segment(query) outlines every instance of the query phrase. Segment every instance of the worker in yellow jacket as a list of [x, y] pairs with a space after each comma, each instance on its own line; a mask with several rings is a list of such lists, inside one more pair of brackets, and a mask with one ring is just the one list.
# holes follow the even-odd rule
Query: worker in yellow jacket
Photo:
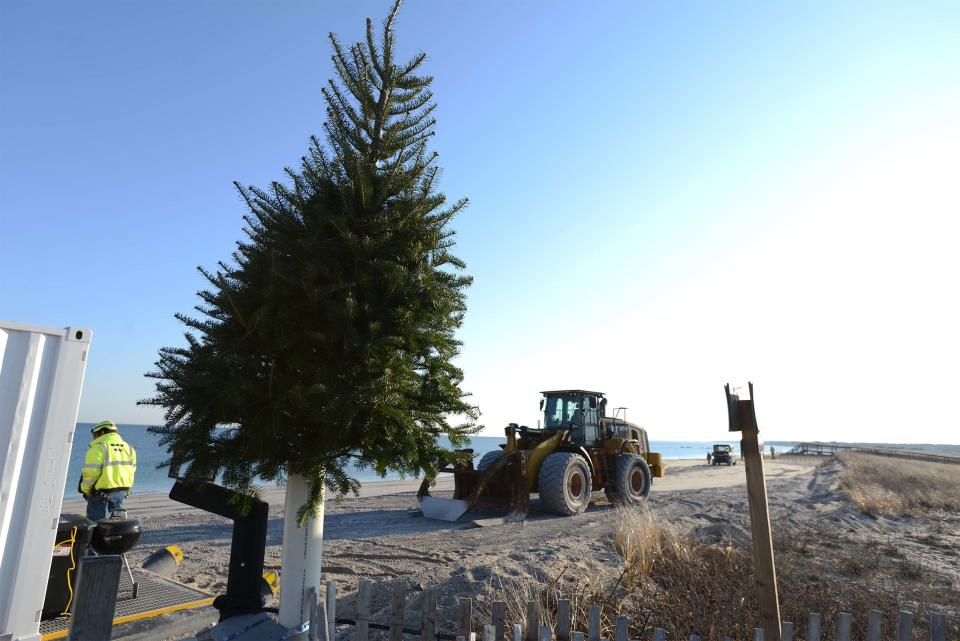
[[136, 469], [136, 450], [123, 440], [115, 423], [111, 421], [102, 421], [92, 428], [93, 439], [89, 445], [82, 470], [80, 490], [87, 500], [87, 517], [95, 522], [108, 517], [113, 511], [122, 509], [124, 500], [133, 486]]

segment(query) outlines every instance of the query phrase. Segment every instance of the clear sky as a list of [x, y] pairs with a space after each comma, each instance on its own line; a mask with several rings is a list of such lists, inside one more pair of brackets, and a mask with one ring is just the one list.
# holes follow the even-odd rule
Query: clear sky
[[[579, 1], [465, 2], [410, 0], [401, 11], [396, 32], [401, 52], [427, 51], [435, 80], [442, 187], [449, 197], [469, 196], [472, 205], [456, 222], [459, 251], [474, 276], [460, 362], [489, 434], [497, 434], [504, 423], [537, 421], [538, 390], [560, 387], [599, 388], [657, 439], [714, 439], [726, 435], [722, 383], [754, 381], [762, 433], [767, 438], [960, 443], [960, 302], [960, 223], [960, 11], [955, 3], [824, 2], [794, 3]], [[160, 419], [157, 410], [134, 405], [153, 390], [143, 373], [151, 369], [159, 347], [183, 341], [174, 312], [189, 311], [202, 284], [195, 268], [227, 257], [241, 234], [243, 206], [230, 181], [263, 186], [297, 161], [324, 120], [320, 89], [332, 73], [327, 32], [349, 41], [362, 37], [365, 16], [382, 19], [390, 2], [112, 1], [4, 3], [0, 17], [0, 318], [53, 326], [86, 325], [95, 331], [79, 419], [147, 423]]]

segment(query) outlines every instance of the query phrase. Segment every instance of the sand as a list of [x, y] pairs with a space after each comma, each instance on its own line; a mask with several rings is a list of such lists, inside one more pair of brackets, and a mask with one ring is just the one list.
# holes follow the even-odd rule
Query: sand
[[[610, 542], [616, 523], [616, 512], [601, 496], [584, 515], [563, 518], [541, 512], [535, 497], [527, 522], [479, 529], [466, 522], [450, 523], [428, 520], [420, 515], [415, 495], [418, 481], [393, 481], [364, 484], [360, 497], [326, 504], [323, 562], [326, 577], [336, 580], [341, 594], [350, 595], [362, 578], [375, 580], [374, 610], [387, 607], [387, 583], [402, 578], [415, 593], [427, 587], [441, 587], [440, 608], [451, 613], [457, 596], [478, 596], [494, 590], [500, 581], [512, 578], [548, 579], [562, 571], [583, 576], [601, 575], [619, 564]], [[765, 461], [771, 516], [775, 534], [819, 530], [840, 533], [855, 545], [869, 546], [893, 539], [905, 552], [916, 551], [954, 575], [953, 580], [960, 583], [955, 549], [960, 549], [959, 515], [947, 515], [956, 548], [936, 548], [924, 543], [924, 528], [934, 527], [915, 520], [872, 518], [859, 513], [837, 489], [841, 463], [809, 457], [782, 457]], [[699, 461], [669, 461], [665, 478], [655, 480], [648, 504], [659, 519], [704, 538], [730, 541], [749, 548], [749, 527], [743, 465], [716, 467]], [[186, 557], [176, 576], [177, 580], [214, 594], [224, 591], [231, 530], [229, 521], [176, 503], [163, 496], [135, 496], [128, 500], [128, 511], [143, 520], [144, 534], [139, 547], [130, 554], [135, 565], [160, 546], [180, 544]], [[265, 498], [271, 503], [266, 552], [266, 569], [280, 569], [283, 488], [269, 488]], [[452, 478], [440, 479], [434, 495], [452, 492]], [[337, 615], [351, 616], [352, 599], [345, 597]], [[79, 502], [65, 502], [64, 511], [83, 510]]]
[[[745, 484], [743, 465], [725, 466], [708, 466], [702, 459], [692, 460], [672, 460], [667, 462], [668, 472], [664, 478], [654, 480], [652, 492], [700, 490], [715, 487], [731, 487]], [[147, 523], [175, 515], [180, 516], [193, 513], [210, 516], [206, 513], [173, 501], [164, 494], [153, 494], [139, 495], [135, 493], [127, 499], [125, 506], [129, 512]], [[420, 480], [407, 480], [377, 481], [364, 483], [360, 488], [359, 497], [347, 496], [340, 505], [332, 501], [327, 504], [326, 510], [328, 515], [349, 507], [354, 501], [400, 494], [410, 494], [409, 509], [417, 509], [415, 494], [420, 485]], [[819, 459], [782, 458], [766, 461], [766, 475], [768, 479], [786, 478], [807, 472]], [[264, 487], [263, 497], [271, 506], [271, 514], [282, 512], [284, 500], [284, 487]], [[443, 475], [433, 490], [433, 494], [442, 495], [444, 491], [453, 491], [453, 476]], [[64, 500], [62, 513], [84, 512], [84, 501], [79, 499]]]
[[[359, 578], [379, 579], [403, 576], [426, 585], [442, 580], [451, 573], [470, 568], [522, 565], [528, 560], [526, 552], [515, 560], [516, 552], [501, 556], [502, 546], [489, 544], [503, 536], [513, 540], [518, 549], [536, 547], [547, 538], [560, 536], [571, 527], [609, 528], [610, 508], [598, 493], [602, 505], [593, 505], [586, 514], [570, 520], [539, 512], [539, 502], [534, 497], [530, 516], [525, 526], [501, 526], [493, 537], [491, 529], [475, 530], [468, 521], [451, 523], [428, 520], [419, 515], [416, 496], [419, 480], [369, 482], [362, 486], [359, 498], [346, 497], [339, 503], [329, 501], [325, 508], [324, 572], [349, 592], [355, 589]], [[132, 495], [126, 502], [128, 513], [141, 519], [144, 531], [140, 544], [129, 556], [135, 566], [157, 549], [170, 544], [180, 545], [186, 558], [176, 577], [181, 583], [217, 594], [225, 588], [232, 522], [176, 502], [163, 495]], [[703, 460], [669, 461], [666, 477], [654, 481], [651, 496], [653, 506], [671, 503], [668, 496], [744, 486], [743, 466], [707, 466]], [[266, 569], [280, 569], [284, 488], [266, 487], [263, 498], [270, 503], [270, 519], [267, 536]], [[767, 462], [767, 477], [772, 482], [810, 473], [810, 460], [787, 462], [782, 459]], [[432, 492], [439, 497], [453, 493], [452, 476], [441, 477]], [[685, 511], [705, 511], [706, 501], [684, 500]], [[63, 512], [83, 512], [83, 501], [64, 501]], [[557, 548], [574, 552], [578, 543], [572, 539]], [[496, 516], [478, 512], [474, 516]], [[549, 544], [542, 545], [549, 555]]]

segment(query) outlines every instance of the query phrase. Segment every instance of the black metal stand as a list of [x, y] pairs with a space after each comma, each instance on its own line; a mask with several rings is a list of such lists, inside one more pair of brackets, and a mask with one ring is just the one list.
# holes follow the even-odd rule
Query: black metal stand
[[248, 513], [241, 514], [238, 506], [230, 502], [235, 493], [210, 481], [177, 479], [168, 496], [173, 500], [233, 520], [233, 529], [226, 594], [218, 596], [213, 603], [220, 613], [220, 622], [239, 615], [260, 613], [264, 608], [264, 599], [261, 593], [261, 585], [264, 561], [268, 512], [268, 504], [261, 501], [253, 501]]
[[137, 599], [139, 588], [139, 582], [134, 580], [132, 572], [127, 558], [124, 553], [120, 555], [125, 570], [132, 586], [131, 596], [122, 599], [118, 598], [118, 600]]

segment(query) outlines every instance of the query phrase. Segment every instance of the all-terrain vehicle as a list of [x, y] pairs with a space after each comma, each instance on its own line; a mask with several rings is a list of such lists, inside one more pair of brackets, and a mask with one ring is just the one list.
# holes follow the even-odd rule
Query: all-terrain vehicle
[[713, 444], [712, 461], [712, 465], [719, 465], [723, 464], [727, 465], [736, 465], [736, 459], [733, 453], [733, 447], [728, 444]]
[[593, 491], [603, 490], [610, 501], [619, 504], [641, 503], [649, 493], [652, 478], [664, 475], [660, 454], [650, 452], [645, 428], [626, 421], [624, 417], [606, 415], [607, 400], [603, 393], [581, 390], [543, 391], [540, 407], [543, 412], [542, 427], [533, 428], [512, 423], [505, 428], [506, 442], [497, 450], [485, 453], [474, 468], [472, 461], [456, 466], [443, 465], [440, 471], [454, 473], [455, 490], [453, 499], [433, 497], [428, 493], [434, 479], [425, 479], [418, 494], [423, 514], [432, 519], [455, 520], [468, 510], [478, 505], [511, 509], [511, 518], [520, 519], [528, 512], [530, 493], [539, 493], [541, 503], [547, 511], [565, 516], [583, 512], [589, 505]]

